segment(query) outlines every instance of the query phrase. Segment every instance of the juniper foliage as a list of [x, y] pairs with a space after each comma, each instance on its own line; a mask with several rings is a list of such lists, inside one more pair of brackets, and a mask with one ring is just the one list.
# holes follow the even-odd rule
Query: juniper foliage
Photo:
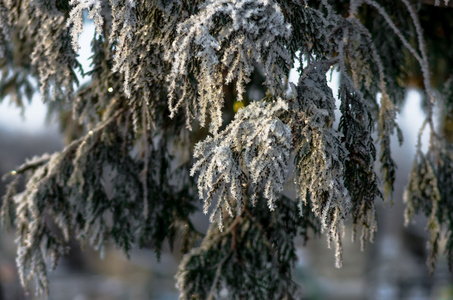
[[[48, 293], [47, 273], [66, 252], [71, 238], [102, 252], [106, 244], [114, 244], [128, 254], [133, 247], [151, 247], [159, 254], [165, 241], [173, 242], [177, 236], [182, 240], [184, 256], [176, 277], [181, 299], [225, 297], [235, 299], [300, 298], [301, 292], [291, 276], [296, 258], [294, 239], [300, 235], [306, 239], [323, 231], [335, 248], [336, 266], [341, 267], [343, 229], [347, 221], [359, 230], [362, 248], [377, 230], [376, 201], [392, 198], [396, 166], [390, 154], [390, 136], [395, 133], [403, 141], [396, 122], [397, 105], [402, 102], [405, 80], [417, 69], [424, 87], [427, 115], [424, 127], [430, 128], [431, 139], [428, 152], [422, 153], [420, 141], [405, 198], [408, 219], [419, 211], [427, 215], [430, 235], [428, 265], [434, 269], [441, 236], [445, 231], [447, 238], [446, 250], [450, 267], [453, 263], [452, 146], [447, 131], [441, 132], [433, 122], [433, 108], [437, 98], [451, 112], [453, 79], [447, 82], [442, 97], [437, 96], [431, 84], [429, 57], [440, 53], [427, 53], [425, 35], [417, 11], [422, 6], [415, 0], [387, 1], [365, 0], [337, 1], [257, 0], [109, 0], [0, 0], [0, 96], [20, 104], [34, 93], [34, 79], [38, 84], [42, 100], [57, 114], [71, 118], [60, 118], [68, 143], [61, 151], [32, 158], [5, 176], [10, 182], [2, 199], [1, 225], [15, 229], [17, 237], [17, 262], [22, 283], [27, 289], [33, 282], [37, 293]], [[90, 70], [83, 70], [77, 58], [85, 17], [94, 21], [96, 31], [91, 42], [92, 53]], [[231, 86], [234, 100], [248, 104], [251, 92], [250, 83], [256, 73], [264, 78], [263, 97], [238, 110], [230, 122], [227, 117], [232, 101], [225, 91]], [[199, 199], [213, 223], [204, 237], [193, 227], [190, 217], [197, 209]], [[338, 105], [326, 76], [334, 69], [340, 73]], [[288, 75], [297, 60], [300, 65], [297, 85], [288, 83]], [[79, 86], [76, 71], [89, 78], [88, 83]], [[291, 189], [297, 193], [292, 198], [282, 194]], [[374, 168], [377, 159], [380, 164], [380, 175]], [[341, 117], [335, 122], [336, 110]]]

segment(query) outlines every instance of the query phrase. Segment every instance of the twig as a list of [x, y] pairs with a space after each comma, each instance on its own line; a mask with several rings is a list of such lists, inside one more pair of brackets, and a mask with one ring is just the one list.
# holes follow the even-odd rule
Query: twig
[[222, 231], [222, 236], [225, 236], [226, 235], [234, 229], [235, 229], [235, 228], [239, 223], [242, 219], [242, 214], [238, 215], [230, 226], [223, 232]]
[[2, 178], [4, 181], [8, 176], [13, 175], [22, 174], [30, 169], [34, 169], [42, 165], [47, 163], [50, 159], [50, 155], [45, 153], [42, 157], [36, 160], [30, 162], [26, 162], [10, 173], [5, 174]]
[[230, 257], [232, 255], [233, 251], [231, 249], [230, 252], [223, 258], [221, 262], [219, 262], [216, 272], [213, 282], [211, 286], [210, 292], [207, 298], [207, 299], [212, 300], [214, 299], [214, 295], [215, 291], [222, 269], [223, 266]]
[[419, 62], [422, 66], [423, 62], [422, 59], [418, 53], [416, 51], [410, 44], [406, 39], [401, 32], [394, 23], [386, 12], [383, 7], [379, 5], [376, 1], [372, 0], [365, 0], [363, 1], [370, 5], [374, 7], [378, 12], [378, 13], [382, 15], [387, 23], [398, 37], [406, 48], [408, 49]]
[[123, 109], [120, 109], [108, 119], [103, 123], [97, 127], [91, 130], [85, 135], [79, 139], [75, 140], [65, 147], [62, 151], [62, 153], [66, 152], [70, 150], [74, 147], [86, 140], [88, 137], [102, 130], [106, 127], [125, 111], [124, 107]]
[[[89, 131], [86, 135], [72, 142], [64, 148], [61, 152], [62, 154], [71, 150], [78, 145], [84, 141], [90, 136], [105, 128], [107, 126], [119, 116], [125, 109], [120, 109], [113, 115], [103, 123], [94, 129]], [[5, 174], [2, 178], [4, 180], [11, 175], [15, 175], [22, 174], [30, 169], [34, 169], [38, 167], [47, 163], [52, 156], [48, 154], [44, 154], [41, 158], [30, 162], [26, 162], [10, 173]]]

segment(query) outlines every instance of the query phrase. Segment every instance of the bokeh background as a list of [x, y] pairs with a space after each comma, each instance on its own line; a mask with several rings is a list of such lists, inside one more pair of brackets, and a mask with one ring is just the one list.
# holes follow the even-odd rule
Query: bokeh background
[[[448, 270], [445, 256], [440, 256], [436, 271], [431, 277], [425, 263], [427, 234], [424, 227], [426, 223], [422, 216], [418, 216], [408, 227], [404, 227], [404, 205], [402, 201], [402, 194], [407, 183], [415, 151], [416, 138], [425, 114], [421, 107], [421, 93], [414, 88], [408, 88], [405, 103], [400, 109], [398, 120], [405, 137], [404, 145], [399, 147], [395, 137], [393, 144], [393, 156], [398, 166], [395, 186], [394, 203], [378, 204], [378, 231], [374, 244], [368, 244], [364, 252], [360, 251], [360, 243], [350, 243], [351, 228], [347, 226], [344, 248], [344, 262], [342, 270], [334, 268], [334, 250], [328, 249], [325, 237], [310, 240], [305, 246], [298, 242], [299, 260], [295, 270], [295, 279], [300, 283], [307, 299], [380, 299], [384, 300], [401, 299], [453, 299], [453, 275]], [[165, 249], [158, 262], [153, 251], [146, 249], [135, 249], [128, 260], [124, 254], [115, 248], [108, 248], [103, 260], [99, 258], [99, 254], [89, 248], [85, 249], [74, 243], [71, 252], [61, 260], [56, 270], [50, 274], [50, 299], [60, 300], [155, 299], [165, 300], [179, 299], [174, 277], [182, 254]], [[51, 153], [62, 149], [64, 140], [55, 117], [47, 115], [47, 108], [41, 101], [39, 95], [35, 95], [32, 100], [22, 108], [12, 105], [6, 97], [0, 105], [0, 175], [12, 170], [26, 159], [46, 152]], [[20, 285], [15, 264], [15, 253], [14, 232], [0, 231], [0, 300], [40, 299], [31, 293], [27, 294]], [[93, 24], [87, 23], [80, 39], [82, 47], [79, 58], [85, 70], [89, 70], [89, 43], [94, 31]], [[208, 225], [207, 217], [200, 213], [194, 216], [194, 222], [203, 231]], [[337, 87], [337, 74], [333, 73], [331, 86], [335, 93]], [[297, 72], [291, 71], [290, 81], [297, 82]], [[0, 181], [0, 195], [5, 194], [4, 183]], [[438, 122], [443, 118], [439, 110], [436, 115]], [[81, 82], [86, 82], [90, 78], [80, 78]], [[425, 147], [429, 142], [424, 138]]]

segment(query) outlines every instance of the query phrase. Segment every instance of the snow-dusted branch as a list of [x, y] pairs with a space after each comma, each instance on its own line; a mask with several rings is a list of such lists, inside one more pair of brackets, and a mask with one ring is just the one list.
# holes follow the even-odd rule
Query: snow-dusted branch
[[72, 6], [67, 24], [71, 29], [72, 44], [75, 52], [79, 52], [79, 46], [78, 39], [83, 30], [83, 14], [84, 10], [88, 10], [88, 18], [93, 19], [96, 30], [98, 34], [102, 34], [102, 27], [104, 22], [103, 18], [101, 14], [101, 0], [72, 0], [68, 3]]
[[[290, 55], [284, 46], [284, 39], [288, 38], [291, 32], [291, 26], [285, 22], [283, 14], [278, 4], [268, 0], [219, 0], [207, 2], [200, 12], [178, 26], [178, 35], [173, 43], [172, 50], [166, 53], [166, 59], [172, 63], [172, 68], [168, 77], [169, 87], [169, 106], [172, 117], [182, 105], [186, 108], [186, 116], [191, 118], [187, 105], [193, 101], [190, 97], [199, 97], [191, 109], [196, 111], [195, 116], [204, 127], [207, 115], [211, 116], [210, 132], [215, 133], [222, 124], [223, 90], [223, 85], [236, 80], [237, 99], [241, 102], [245, 93], [245, 85], [249, 82], [256, 62], [263, 68], [266, 78], [265, 82], [271, 93], [277, 96], [284, 92], [283, 80], [292, 64]], [[193, 94], [186, 94], [191, 89], [186, 85], [194, 83], [185, 80], [193, 71], [198, 87], [198, 96]]]
[[241, 214], [245, 203], [245, 195], [250, 184], [252, 205], [256, 201], [260, 191], [268, 201], [269, 209], [274, 210], [276, 206], [275, 202], [283, 189], [288, 169], [292, 139], [290, 129], [278, 118], [278, 114], [286, 110], [287, 106], [282, 99], [275, 102], [256, 102], [238, 111], [232, 123], [223, 131], [213, 137], [209, 137], [195, 145], [194, 156], [197, 160], [191, 171], [192, 176], [199, 171], [198, 182], [199, 197], [205, 201], [204, 212], [207, 213], [214, 196], [218, 195], [218, 204], [211, 216], [211, 222], [218, 218], [220, 228], [223, 216], [221, 213], [224, 205], [231, 216], [235, 205], [237, 215]]

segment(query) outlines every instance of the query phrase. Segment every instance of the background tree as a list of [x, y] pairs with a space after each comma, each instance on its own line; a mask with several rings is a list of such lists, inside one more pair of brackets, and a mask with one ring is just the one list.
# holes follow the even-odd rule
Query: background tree
[[[294, 238], [301, 235], [305, 239], [322, 231], [334, 247], [337, 267], [342, 265], [342, 236], [344, 223], [350, 219], [363, 244], [372, 239], [377, 228], [375, 202], [392, 197], [396, 166], [390, 155], [390, 136], [395, 133], [402, 140], [395, 118], [407, 83], [418, 83], [424, 88], [427, 117], [419, 134], [427, 127], [431, 133], [428, 151], [423, 153], [420, 141], [405, 198], [408, 218], [420, 211], [427, 215], [430, 234], [428, 265], [434, 269], [441, 235], [445, 231], [447, 242], [446, 251], [450, 268], [453, 263], [453, 219], [452, 186], [453, 156], [450, 131], [453, 81], [448, 79], [453, 66], [453, 53], [448, 43], [453, 27], [448, 8], [410, 0], [392, 1], [357, 0], [352, 1], [240, 0], [192, 1], [86, 0], [0, 0], [0, 64], [2, 71], [0, 94], [20, 103], [34, 92], [32, 80], [37, 79], [42, 100], [61, 116], [62, 129], [66, 132], [67, 146], [59, 152], [30, 159], [6, 176], [10, 182], [2, 202], [2, 226], [12, 226], [17, 232], [17, 262], [22, 283], [26, 287], [33, 281], [38, 293], [48, 293], [47, 269], [56, 267], [57, 259], [66, 252], [71, 237], [102, 252], [106, 243], [114, 243], [127, 254], [135, 245], [152, 247], [158, 256], [166, 239], [172, 244], [177, 233], [181, 236], [184, 255], [177, 277], [181, 298], [216, 298], [222, 294], [231, 299], [300, 298], [300, 292], [291, 275], [296, 259]], [[77, 59], [78, 38], [83, 29], [84, 10], [97, 27], [92, 42], [91, 69], [85, 73]], [[212, 224], [206, 234], [195, 231], [190, 217], [197, 208], [198, 198], [204, 202], [203, 211], [210, 214]], [[333, 69], [340, 73], [338, 97], [341, 103], [339, 124], [335, 123], [336, 100], [325, 76]], [[446, 112], [444, 128], [434, 125], [433, 110], [437, 102]], [[287, 76], [297, 60], [300, 64], [298, 85], [288, 84]], [[88, 83], [78, 87], [77, 70], [91, 79]], [[254, 99], [252, 93], [262, 82], [264, 91], [260, 99]], [[373, 169], [377, 156], [381, 167], [382, 181]], [[296, 197], [282, 196], [284, 188], [294, 189]], [[24, 189], [19, 188], [21, 178], [26, 178]]]

